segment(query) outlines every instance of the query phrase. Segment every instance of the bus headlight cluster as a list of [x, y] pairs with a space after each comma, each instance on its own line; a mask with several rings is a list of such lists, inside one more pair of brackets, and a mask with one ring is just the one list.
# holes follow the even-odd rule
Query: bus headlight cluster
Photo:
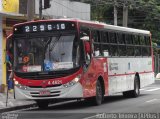
[[21, 84], [17, 81], [15, 80], [14, 82], [15, 86], [23, 90], [27, 90], [28, 87]]
[[66, 88], [70, 87], [74, 85], [78, 82], [79, 82], [79, 81], [81, 77], [81, 75], [79, 75], [76, 77], [71, 81], [65, 84], [62, 85]]

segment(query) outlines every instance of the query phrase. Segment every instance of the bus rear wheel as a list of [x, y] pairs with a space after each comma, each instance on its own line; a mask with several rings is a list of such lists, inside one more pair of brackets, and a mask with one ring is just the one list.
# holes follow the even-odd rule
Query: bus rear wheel
[[131, 96], [134, 97], [138, 97], [140, 94], [140, 84], [137, 76], [135, 76], [134, 85], [134, 90], [131, 91]]
[[140, 94], [140, 84], [139, 80], [137, 76], [135, 76], [134, 83], [134, 90], [123, 92], [123, 96], [126, 97], [138, 97]]
[[46, 109], [48, 107], [49, 103], [49, 101], [45, 100], [37, 100], [36, 102], [38, 107], [41, 109]]

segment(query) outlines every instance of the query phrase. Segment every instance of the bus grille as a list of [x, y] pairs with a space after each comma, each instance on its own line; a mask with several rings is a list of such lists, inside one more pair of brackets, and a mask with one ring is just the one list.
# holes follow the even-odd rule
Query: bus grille
[[[50, 87], [58, 87], [62, 85], [63, 84], [59, 84], [55, 85], [51, 85], [45, 87], [47, 88]], [[27, 87], [34, 88], [44, 88], [41, 86], [29, 86]]]
[[40, 95], [40, 93], [38, 92], [30, 92], [31, 96], [34, 97], [55, 97], [60, 95], [60, 91], [52, 91], [51, 90], [50, 95]]
[[32, 95], [32, 97], [56, 97], [60, 95], [61, 94], [57, 94], [55, 95], [42, 95], [44, 96], [36, 95]]

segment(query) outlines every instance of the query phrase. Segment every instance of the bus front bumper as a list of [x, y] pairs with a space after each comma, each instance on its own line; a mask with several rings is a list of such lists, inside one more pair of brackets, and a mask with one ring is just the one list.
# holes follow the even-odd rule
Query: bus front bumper
[[[76, 84], [70, 87], [67, 87], [67, 88], [62, 85], [60, 86], [55, 87], [39, 88], [33, 88], [27, 87], [26, 89], [22, 89], [16, 86], [15, 87], [15, 95], [16, 99], [20, 99], [25, 100], [29, 99], [33, 100], [46, 99], [62, 99], [60, 98], [67, 99], [82, 98], [83, 96], [83, 89], [81, 84], [80, 83], [76, 83]], [[41, 93], [42, 91], [42, 95]]]

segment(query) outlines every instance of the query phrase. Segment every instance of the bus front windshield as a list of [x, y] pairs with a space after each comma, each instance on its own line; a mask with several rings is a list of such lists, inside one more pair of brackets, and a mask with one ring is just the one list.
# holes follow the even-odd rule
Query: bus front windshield
[[44, 37], [35, 38], [17, 39], [15, 41], [15, 46], [16, 44], [15, 52], [16, 56], [15, 65], [16, 66], [15, 69], [17, 72], [35, 72], [54, 71], [65, 70], [78, 67], [79, 65], [79, 46], [75, 46], [77, 43], [75, 35], [58, 35], [60, 36]]

